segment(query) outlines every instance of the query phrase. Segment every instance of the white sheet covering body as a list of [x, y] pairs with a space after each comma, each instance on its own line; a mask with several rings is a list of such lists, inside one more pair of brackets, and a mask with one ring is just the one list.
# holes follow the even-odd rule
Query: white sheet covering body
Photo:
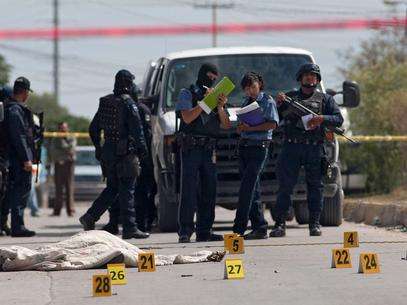
[[[66, 240], [53, 244], [40, 247], [33, 250], [20, 246], [0, 247], [0, 270], [7, 271], [35, 270], [42, 271], [73, 270], [99, 268], [112, 261], [119, 261], [125, 263], [126, 267], [136, 267], [138, 254], [144, 252], [137, 247], [105, 231], [96, 230], [79, 233]], [[221, 261], [226, 253], [223, 252], [200, 251], [190, 255], [155, 255], [155, 261], [157, 266], [177, 264], [194, 263], [214, 261]]]

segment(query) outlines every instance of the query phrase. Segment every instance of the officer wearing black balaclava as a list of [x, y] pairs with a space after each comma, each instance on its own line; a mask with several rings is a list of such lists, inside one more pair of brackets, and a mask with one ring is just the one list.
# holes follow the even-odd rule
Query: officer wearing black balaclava
[[[277, 196], [275, 216], [276, 223], [269, 237], [283, 237], [286, 233], [285, 221], [288, 210], [291, 205], [291, 196], [299, 175], [300, 169], [303, 165], [306, 175], [307, 191], [307, 198], [309, 213], [309, 230], [311, 236], [321, 236], [321, 230], [319, 222], [323, 204], [323, 164], [322, 160], [325, 135], [325, 127], [340, 127], [344, 121], [342, 115], [332, 96], [321, 92], [317, 89], [321, 79], [320, 67], [310, 62], [301, 66], [297, 73], [296, 78], [300, 85], [300, 89], [286, 93], [279, 93], [277, 97], [277, 104], [280, 118], [283, 122], [284, 142], [277, 161], [277, 177], [279, 181], [279, 188]], [[307, 122], [291, 112], [285, 102], [287, 96], [294, 99], [317, 114]]]
[[[142, 125], [137, 106], [130, 94], [133, 88], [134, 75], [126, 70], [120, 70], [116, 75], [113, 93], [100, 98], [99, 108], [90, 125], [89, 132], [91, 139], [95, 147], [96, 157], [100, 162], [106, 181], [106, 187], [85, 214], [79, 219], [85, 230], [91, 230], [95, 229], [95, 224], [106, 210], [117, 200], [119, 205], [123, 228], [122, 235], [123, 239], [138, 238], [146, 238], [150, 235], [138, 229], [136, 222], [134, 202], [134, 192], [136, 180], [140, 174], [140, 161], [147, 156], [147, 148]], [[103, 130], [104, 143], [102, 147], [101, 135]]]
[[[153, 162], [151, 152], [151, 143], [152, 139], [151, 124], [151, 111], [146, 105], [138, 101], [137, 87], [133, 85], [130, 95], [137, 105], [142, 123], [147, 146], [149, 150], [147, 156], [141, 160], [141, 173], [136, 182], [134, 195], [135, 201], [136, 219], [138, 227], [141, 230], [147, 232], [151, 231], [152, 225], [157, 216], [157, 212], [154, 200], [157, 188], [154, 178], [154, 173]], [[120, 211], [118, 202], [117, 200], [109, 209], [109, 222], [102, 229], [116, 236], [119, 232], [119, 217]]]
[[[219, 74], [218, 69], [214, 64], [206, 63], [200, 67], [196, 83], [180, 91], [176, 108], [176, 115], [181, 120], [179, 131], [177, 135], [177, 143], [179, 143], [181, 155], [180, 194], [179, 217], [179, 243], [185, 243], [190, 242], [191, 235], [196, 232], [196, 242], [224, 240], [222, 236], [212, 233], [212, 227], [215, 216], [216, 188], [216, 157], [215, 153], [216, 139], [221, 128], [227, 129], [231, 126], [225, 106], [228, 99], [222, 94], [218, 96], [218, 105], [208, 116], [197, 103], [212, 91], [212, 87]], [[194, 226], [194, 215], [197, 210], [197, 222]]]

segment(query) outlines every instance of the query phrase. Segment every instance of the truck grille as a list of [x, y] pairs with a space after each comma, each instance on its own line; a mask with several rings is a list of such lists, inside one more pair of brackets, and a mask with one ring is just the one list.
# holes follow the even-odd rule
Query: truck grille
[[[238, 139], [239, 138], [237, 134], [230, 134], [217, 140], [217, 170], [218, 174], [217, 195], [217, 201], [219, 204], [236, 205], [238, 198], [238, 194], [241, 180], [239, 172], [238, 153], [237, 149]], [[268, 159], [261, 179], [262, 201], [265, 203], [270, 203], [276, 194], [278, 186], [275, 173], [276, 161], [278, 154], [280, 145], [273, 143], [272, 146], [277, 146], [270, 149]]]

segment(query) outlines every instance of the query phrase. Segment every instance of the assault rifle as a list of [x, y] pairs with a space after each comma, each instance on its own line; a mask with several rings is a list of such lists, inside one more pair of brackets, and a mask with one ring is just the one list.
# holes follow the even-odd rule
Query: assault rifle
[[[294, 113], [299, 117], [305, 116], [310, 114], [314, 116], [315, 116], [319, 115], [298, 102], [294, 99], [287, 96], [286, 95], [285, 102], [291, 110]], [[357, 144], [358, 142], [353, 139], [345, 134], [345, 130], [341, 128], [337, 127], [333, 127], [327, 126], [325, 128], [329, 131], [331, 131], [338, 135], [342, 136], [344, 138], [352, 143]]]

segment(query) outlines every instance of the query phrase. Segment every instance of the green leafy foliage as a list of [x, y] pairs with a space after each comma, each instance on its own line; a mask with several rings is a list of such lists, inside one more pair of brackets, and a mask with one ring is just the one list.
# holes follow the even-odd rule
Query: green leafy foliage
[[[407, 121], [405, 117], [407, 113], [407, 40], [402, 31], [393, 30], [378, 33], [371, 40], [363, 42], [359, 53], [351, 53], [347, 54], [348, 64], [342, 72], [348, 79], [352, 79], [360, 83], [361, 93], [361, 106], [350, 111], [351, 128], [354, 134], [369, 135], [407, 135]], [[342, 162], [349, 168], [357, 168], [367, 176], [366, 191], [378, 193], [389, 192], [404, 182], [406, 170], [406, 143], [387, 142], [385, 143], [363, 143], [359, 148], [343, 147], [341, 155]]]

